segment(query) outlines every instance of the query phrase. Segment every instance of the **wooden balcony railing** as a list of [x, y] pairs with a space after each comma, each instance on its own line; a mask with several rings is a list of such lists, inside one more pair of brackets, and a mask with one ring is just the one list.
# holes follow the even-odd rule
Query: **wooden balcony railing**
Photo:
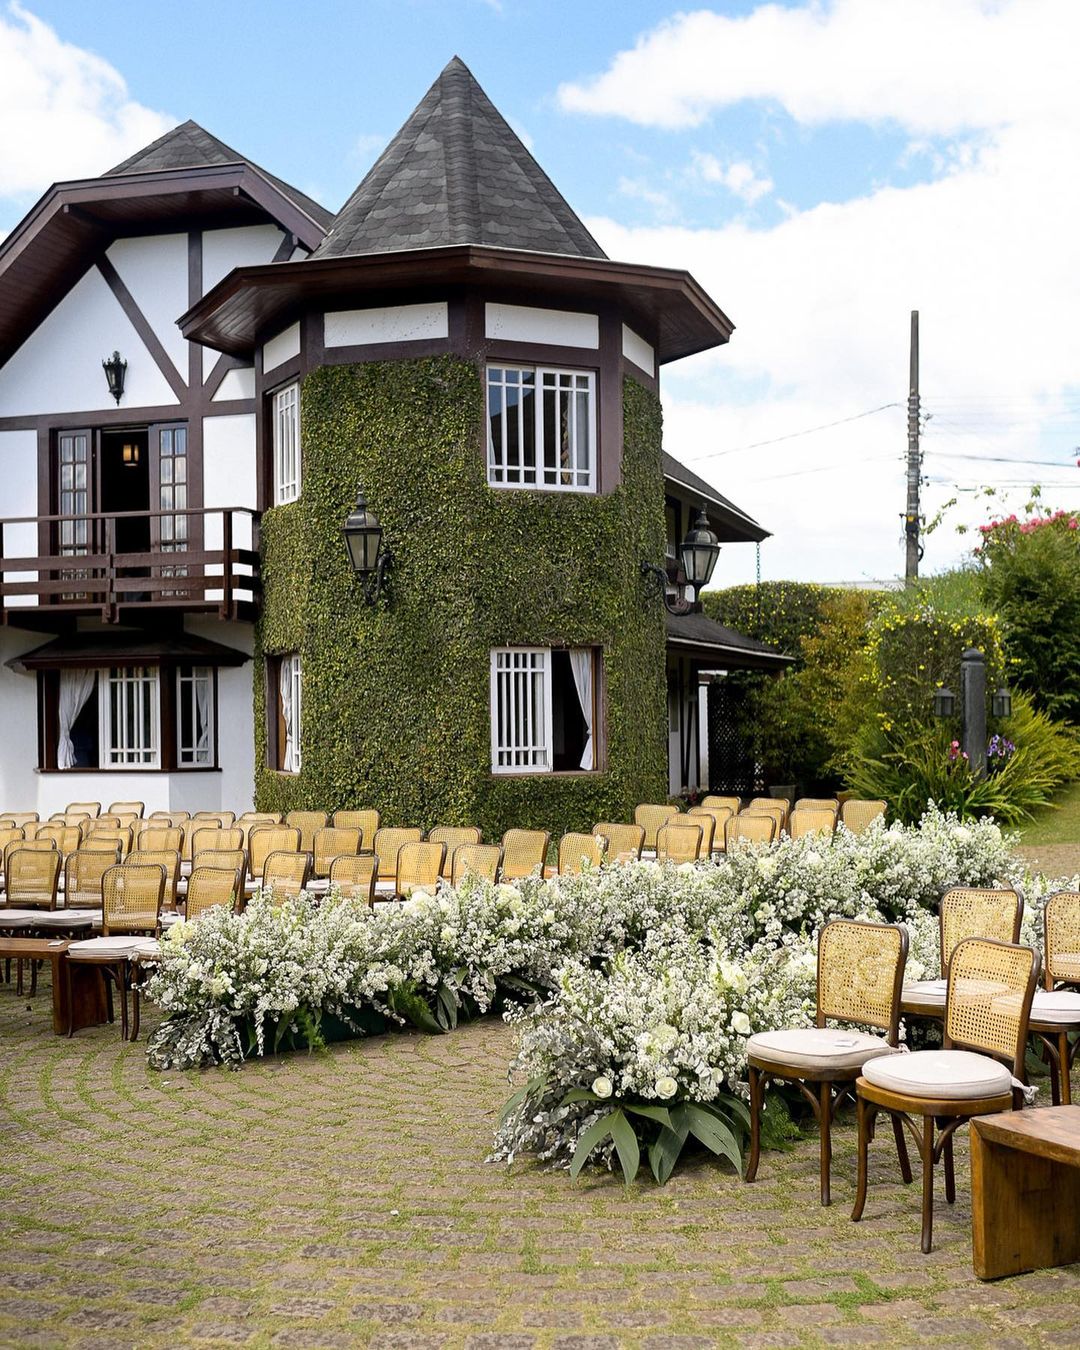
[[[117, 622], [123, 613], [151, 609], [214, 613], [227, 620], [256, 618], [260, 594], [259, 557], [254, 545], [258, 513], [246, 508], [211, 508], [161, 511], [90, 513], [77, 517], [45, 516], [0, 519], [0, 619], [5, 624], [38, 628], [61, 616], [97, 615], [107, 622]], [[32, 554], [27, 549], [39, 546], [43, 535], [49, 539], [48, 552]]]

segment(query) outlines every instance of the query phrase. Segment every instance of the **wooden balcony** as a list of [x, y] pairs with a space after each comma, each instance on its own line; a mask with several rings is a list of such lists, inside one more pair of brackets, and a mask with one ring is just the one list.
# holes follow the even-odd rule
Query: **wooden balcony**
[[[110, 623], [144, 619], [153, 614], [205, 613], [232, 620], [255, 620], [260, 602], [259, 556], [255, 544], [258, 513], [246, 508], [227, 507], [148, 512], [93, 513], [77, 517], [44, 516], [0, 519], [0, 623], [35, 630], [52, 630], [75, 618], [93, 616]], [[41, 548], [47, 540], [47, 552], [30, 553], [31, 548]]]

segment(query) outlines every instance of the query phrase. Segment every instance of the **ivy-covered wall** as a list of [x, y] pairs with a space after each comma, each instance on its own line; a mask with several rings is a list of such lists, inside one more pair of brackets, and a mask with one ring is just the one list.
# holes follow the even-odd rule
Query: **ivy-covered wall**
[[[302, 388], [303, 495], [299, 501], [266, 512], [262, 524], [264, 611], [258, 628], [255, 673], [256, 799], [260, 809], [378, 807], [386, 824], [477, 823], [489, 839], [516, 825], [547, 828], [555, 835], [607, 818], [626, 819], [637, 801], [666, 799], [665, 637], [662, 607], [644, 596], [638, 563], [662, 557], [664, 535], [660, 401], [631, 380], [624, 383], [624, 456], [621, 487], [604, 496], [489, 489], [482, 448], [483, 393], [478, 368], [453, 356], [318, 369]], [[603, 646], [606, 698], [607, 768], [590, 774], [495, 776], [490, 771], [490, 649], [514, 644]], [[300, 650], [303, 670], [302, 772], [288, 777], [266, 768], [264, 654]], [[341, 527], [362, 481], [394, 558], [390, 603], [368, 608], [346, 559]]]

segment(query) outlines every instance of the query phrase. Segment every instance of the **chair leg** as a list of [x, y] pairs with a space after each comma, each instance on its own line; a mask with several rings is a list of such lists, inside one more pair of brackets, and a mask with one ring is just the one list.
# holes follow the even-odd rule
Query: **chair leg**
[[934, 1118], [928, 1115], [923, 1118], [923, 1132], [921, 1150], [923, 1171], [922, 1186], [922, 1225], [921, 1248], [924, 1254], [929, 1254], [932, 1248], [934, 1157]]
[[867, 1195], [868, 1173], [868, 1151], [871, 1121], [876, 1108], [860, 1095], [857, 1095], [857, 1125], [858, 1129], [857, 1148], [857, 1188], [856, 1197], [851, 1216], [853, 1221], [858, 1222], [862, 1216]]
[[30, 964], [30, 998], [36, 997], [37, 987], [37, 980], [39, 963], [31, 959]]
[[1058, 1072], [1060, 1083], [1060, 1104], [1065, 1105], [1071, 1105], [1071, 1084], [1070, 1080], [1071, 1054], [1068, 1033], [1063, 1031], [1058, 1036]]
[[121, 1034], [122, 1040], [128, 1040], [128, 1007], [127, 988], [124, 976], [124, 968], [122, 964], [118, 964], [115, 968], [114, 978], [116, 979], [118, 993], [121, 1001]]
[[132, 1022], [130, 1040], [134, 1042], [138, 1037], [140, 1022], [140, 987], [133, 974], [131, 985], [132, 1003]]
[[828, 1207], [831, 1203], [830, 1183], [831, 1161], [832, 1084], [824, 1081], [820, 1086], [819, 1101], [820, 1161], [820, 1196], [822, 1205]]
[[914, 1181], [907, 1147], [907, 1143], [902, 1122], [898, 1116], [893, 1114], [891, 1120], [900, 1168], [902, 1180], [905, 1185], [909, 1185]]
[[761, 1112], [763, 1105], [763, 1080], [761, 1071], [751, 1065], [748, 1072], [750, 1093], [750, 1152], [745, 1177], [746, 1182], [753, 1182], [756, 1178], [760, 1157]]
[[105, 989], [107, 1017], [110, 1024], [114, 1022], [115, 1018], [112, 988], [112, 984], [102, 968], [101, 976]]
[[956, 1196], [953, 1148], [953, 1134], [949, 1133], [946, 1139], [943, 1152], [946, 1200], [948, 1204], [954, 1204]]

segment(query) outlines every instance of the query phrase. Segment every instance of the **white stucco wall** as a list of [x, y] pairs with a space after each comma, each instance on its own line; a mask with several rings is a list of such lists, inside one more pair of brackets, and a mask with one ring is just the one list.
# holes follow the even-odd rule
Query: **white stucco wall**
[[655, 353], [653, 347], [627, 326], [622, 324], [622, 347], [623, 355], [650, 376], [655, 376]]
[[204, 232], [202, 272], [204, 294], [226, 276], [234, 267], [270, 262], [282, 240], [284, 232], [276, 226], [268, 224]]
[[294, 323], [265, 343], [263, 347], [263, 374], [268, 374], [288, 360], [300, 354], [301, 344], [299, 323]]
[[447, 338], [449, 331], [447, 302], [426, 303], [355, 310], [328, 312], [325, 316], [325, 346], [330, 347]]
[[[249, 661], [237, 668], [220, 668], [218, 675], [218, 761], [221, 770], [217, 775], [199, 774], [173, 776], [186, 781], [176, 783], [173, 790], [176, 809], [231, 809], [238, 813], [253, 809], [254, 776], [253, 665]], [[247, 624], [221, 622], [207, 618], [191, 618], [186, 625], [189, 632], [251, 654], [254, 644], [253, 627]], [[182, 794], [193, 800], [195, 795], [207, 795], [211, 777], [217, 778], [218, 807], [189, 805], [187, 800], [179, 800]]]
[[[37, 516], [37, 433], [33, 430], [0, 431], [0, 511], [5, 517]], [[37, 524], [8, 525], [3, 532], [3, 552], [6, 557], [37, 556]], [[4, 574], [4, 579], [11, 582], [36, 579], [36, 572], [9, 572]], [[34, 596], [12, 596], [7, 602], [15, 607], [36, 604]]]
[[595, 349], [599, 348], [599, 323], [597, 315], [591, 314], [487, 302], [485, 306], [485, 331], [487, 339], [527, 342]]
[[[206, 507], [256, 507], [257, 491], [254, 414], [239, 414], [203, 418], [203, 453], [204, 503]], [[233, 547], [248, 548], [252, 546], [251, 517], [236, 515], [233, 519]], [[208, 550], [222, 547], [223, 517], [211, 514], [205, 518], [205, 543]], [[220, 573], [220, 566], [210, 565], [207, 573]], [[207, 598], [214, 599], [220, 594], [209, 590]]]
[[175, 320], [188, 309], [188, 237], [186, 233], [118, 239], [107, 249], [107, 256], [173, 362], [182, 380], [187, 384], [188, 368], [188, 344], [180, 334]]
[[0, 739], [0, 810], [37, 810], [38, 778], [34, 771], [37, 763], [37, 710], [36, 677], [29, 674], [17, 674], [8, 668], [7, 661], [38, 646], [47, 639], [47, 635], [0, 628], [0, 719], [3, 729]]
[[238, 399], [253, 399], [255, 395], [255, 372], [253, 367], [230, 369], [226, 374], [213, 398], [214, 402]]

